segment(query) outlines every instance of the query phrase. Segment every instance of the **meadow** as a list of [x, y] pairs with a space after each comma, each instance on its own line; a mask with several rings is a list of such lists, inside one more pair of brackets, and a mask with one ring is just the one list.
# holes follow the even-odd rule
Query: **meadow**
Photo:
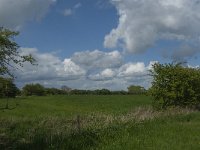
[[50, 96], [38, 97], [34, 96], [28, 97], [19, 97], [15, 99], [9, 99], [9, 109], [4, 109], [6, 103], [6, 99], [0, 99], [0, 149], [53, 149], [67, 149], [71, 150], [92, 149], [114, 150], [119, 149], [160, 149], [175, 149], [179, 150], [186, 149], [200, 149], [200, 113], [196, 111], [185, 109], [172, 108], [161, 112], [154, 111], [151, 107], [152, 102], [151, 97], [140, 95], [109, 95], [105, 96], [85, 95], [67, 95], [63, 96]]

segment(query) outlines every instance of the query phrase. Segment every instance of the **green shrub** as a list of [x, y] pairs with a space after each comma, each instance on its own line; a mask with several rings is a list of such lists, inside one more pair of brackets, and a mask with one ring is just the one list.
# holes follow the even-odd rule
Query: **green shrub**
[[140, 95], [141, 94], [145, 94], [146, 92], [145, 88], [141, 86], [136, 85], [132, 85], [127, 88], [128, 89], [128, 93], [131, 94], [136, 94]]
[[198, 68], [193, 68], [185, 67], [180, 64], [160, 64], [158, 63], [153, 65], [153, 69], [151, 70], [151, 74], [153, 77], [152, 88], [151, 86], [150, 92], [154, 99], [153, 103], [155, 108], [162, 109], [164, 108], [177, 106], [182, 107], [195, 107], [199, 106], [200, 102], [200, 69]]
[[45, 95], [45, 89], [42, 85], [38, 84], [28, 84], [24, 86], [22, 90], [22, 93], [26, 96], [30, 96], [34, 95], [41, 96]]

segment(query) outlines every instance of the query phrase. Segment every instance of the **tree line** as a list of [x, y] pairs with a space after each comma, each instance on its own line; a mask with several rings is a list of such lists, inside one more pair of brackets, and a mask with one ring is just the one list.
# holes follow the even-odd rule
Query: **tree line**
[[[124, 90], [118, 91], [113, 91], [106, 89], [87, 90], [73, 89], [70, 88], [66, 86], [62, 86], [60, 89], [56, 88], [47, 88], [42, 85], [38, 83], [34, 84], [26, 84], [21, 90], [16, 87], [16, 86], [11, 79], [0, 78], [0, 97], [6, 97], [25, 96], [37, 96], [56, 95], [121, 95], [140, 94], [145, 94], [146, 92], [146, 91], [143, 87], [137, 86], [132, 85], [128, 87], [128, 91], [122, 91]], [[2, 81], [6, 81], [7, 82], [2, 82]]]

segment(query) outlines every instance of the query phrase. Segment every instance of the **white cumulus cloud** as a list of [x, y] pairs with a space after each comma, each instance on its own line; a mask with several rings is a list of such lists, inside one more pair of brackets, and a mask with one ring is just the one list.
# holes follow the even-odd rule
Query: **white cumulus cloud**
[[123, 59], [122, 56], [119, 51], [105, 52], [99, 50], [95, 50], [93, 51], [89, 51], [75, 52], [72, 57], [71, 56], [72, 61], [81, 66], [84, 68], [91, 69], [107, 68], [111, 68], [119, 66], [123, 63]]
[[24, 55], [31, 54], [36, 60], [37, 65], [33, 66], [31, 64], [27, 63], [25, 63], [23, 67], [18, 70], [16, 70], [17, 81], [29, 82], [38, 81], [50, 81], [48, 82], [55, 81], [62, 81], [73, 80], [78, 79], [85, 75], [85, 70], [80, 67], [74, 63], [74, 62], [69, 59], [66, 59], [63, 61], [55, 55], [47, 53], [41, 53], [35, 48], [21, 48], [20, 50], [20, 54]]
[[200, 24], [200, 0], [111, 0], [111, 2], [116, 8], [118, 12], [119, 16], [119, 23], [117, 28], [112, 29], [110, 33], [105, 36], [104, 45], [109, 48], [113, 48], [118, 46], [122, 46], [126, 51], [133, 53], [139, 53], [143, 52], [154, 45], [158, 40], [178, 40], [186, 42], [186, 41], [195, 39], [199, 41], [200, 32], [199, 28]]
[[84, 74], [86, 73], [84, 69], [83, 69], [72, 61], [71, 59], [65, 59], [63, 63], [64, 63], [64, 73], [62, 74], [67, 75], [77, 76], [78, 74], [78, 76], [82, 75], [86, 75]]
[[136, 74], [141, 74], [146, 73], [146, 68], [144, 63], [142, 62], [139, 62], [135, 63], [129, 63], [125, 64], [119, 68], [119, 76], [132, 76]]
[[89, 78], [90, 79], [96, 81], [94, 80], [98, 81], [111, 80], [115, 77], [116, 73], [116, 72], [111, 69], [107, 68], [108, 69], [105, 69], [99, 73], [97, 74], [92, 75], [94, 74], [92, 74], [88, 76]]
[[100, 50], [88, 51], [76, 52], [70, 58], [61, 59], [52, 53], [43, 53], [39, 52], [37, 48], [20, 48], [20, 55], [26, 55], [31, 54], [36, 60], [38, 65], [33, 66], [29, 63], [25, 63], [23, 67], [18, 70], [14, 70], [14, 74], [17, 76], [16, 81], [17, 85], [22, 85], [29, 83], [39, 83], [44, 85], [48, 87], [61, 87], [62, 85], [66, 85], [72, 88], [85, 89], [96, 89], [107, 88], [113, 90], [126, 90], [127, 87], [132, 84], [139, 85], [146, 87], [149, 87], [151, 83], [151, 79], [148, 75], [148, 71], [155, 62], [153, 61], [146, 65], [142, 62], [132, 62], [126, 63], [122, 61], [123, 57], [121, 55], [118, 51], [107, 52], [99, 51]]

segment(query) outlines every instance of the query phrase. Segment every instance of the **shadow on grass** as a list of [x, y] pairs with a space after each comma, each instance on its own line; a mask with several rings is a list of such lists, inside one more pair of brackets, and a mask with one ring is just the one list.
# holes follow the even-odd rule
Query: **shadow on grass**
[[17, 108], [17, 106], [10, 108], [8, 108], [4, 107], [0, 108], [0, 110], [4, 111], [5, 110], [12, 110]]
[[[96, 148], [112, 139], [112, 141], [121, 130], [123, 128], [120, 126], [113, 126], [112, 124], [112, 126], [104, 128], [98, 129], [94, 127], [86, 129], [82, 129], [80, 132], [76, 130], [67, 131], [63, 130], [62, 132], [49, 131], [48, 129], [42, 127], [37, 129], [34, 134], [29, 134], [24, 131], [27, 130], [23, 128], [23, 135], [17, 126], [14, 128], [18, 130], [17, 132], [13, 131], [9, 137], [5, 137], [1, 140], [5, 143], [0, 144], [0, 147], [3, 149], [27, 150], [41, 150], [45, 149], [52, 150], [65, 150], [63, 149], [70, 150], [87, 150]], [[1, 135], [0, 134], [0, 139], [1, 139]]]
[[[6, 102], [7, 104], [5, 104], [5, 106], [0, 106], [0, 111], [8, 110], [12, 110], [16, 109], [19, 105], [19, 103], [18, 98], [12, 98], [14, 99], [9, 99], [10, 102], [9, 103], [12, 103], [12, 104], [9, 104], [7, 103], [9, 102]], [[12, 101], [16, 101], [15, 102], [14, 104], [12, 102]], [[16, 105], [14, 106], [12, 105]]]
[[83, 131], [79, 133], [72, 133], [68, 135], [48, 135], [48, 133], [44, 133], [42, 134], [41, 132], [33, 137], [33, 139], [31, 139], [31, 142], [24, 139], [19, 140], [15, 139], [5, 144], [3, 148], [10, 148], [7, 146], [9, 145], [13, 145], [13, 147], [9, 147], [12, 149], [19, 150], [33, 150], [38, 149], [36, 150], [50, 149], [54, 150], [55, 149], [59, 149], [79, 150], [83, 150], [92, 148], [97, 147], [100, 142], [100, 139], [97, 133], [87, 130], [89, 131]]

